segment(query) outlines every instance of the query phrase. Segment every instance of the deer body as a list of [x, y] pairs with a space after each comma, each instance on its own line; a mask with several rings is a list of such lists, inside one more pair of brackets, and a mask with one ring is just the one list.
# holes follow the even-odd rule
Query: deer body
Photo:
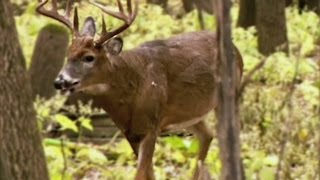
[[[192, 132], [195, 131], [202, 136], [211, 140], [211, 132], [205, 128], [197, 131], [192, 129], [200, 125], [204, 126], [205, 115], [217, 105], [215, 102], [215, 73], [214, 62], [217, 61], [217, 47], [215, 33], [207, 31], [196, 32], [181, 34], [166, 40], [158, 40], [145, 43], [134, 49], [122, 52], [114, 56], [110, 55], [107, 62], [99, 67], [101, 68], [99, 75], [101, 82], [88, 86], [84, 85], [83, 92], [99, 97], [100, 107], [104, 109], [124, 134], [132, 146], [136, 155], [139, 156], [139, 148], [142, 142], [151, 133], [154, 139], [162, 132], [183, 129], [188, 129]], [[239, 78], [241, 77], [242, 69], [242, 60], [240, 55], [235, 48], [235, 53], [238, 65]], [[154, 140], [145, 144], [149, 148], [154, 146]], [[152, 159], [152, 152], [147, 158]], [[72, 48], [70, 54], [76, 52]]]
[[[187, 129], [198, 137], [200, 144], [197, 167], [193, 177], [194, 180], [207, 179], [208, 174], [204, 167], [204, 162], [212, 138], [212, 134], [203, 121], [207, 113], [217, 106], [215, 84], [217, 80], [215, 62], [219, 60], [217, 54], [217, 40], [214, 32], [205, 31], [188, 33], [175, 36], [166, 40], [158, 40], [147, 42], [132, 50], [122, 51], [122, 39], [113, 37], [130, 26], [134, 19], [137, 11], [137, 4], [133, 12], [130, 0], [127, 3], [129, 15], [125, 15], [121, 2], [118, 0], [120, 13], [111, 12], [100, 5], [94, 4], [107, 13], [122, 20], [126, 23], [115, 31], [107, 32], [103, 21], [102, 37], [94, 41], [95, 29], [95, 23], [91, 17], [87, 18], [81, 32], [78, 29], [77, 11], [75, 11], [74, 25], [67, 19], [54, 12], [44, 10], [43, 5], [49, 1], [45, 0], [37, 8], [38, 12], [47, 16], [52, 17], [62, 22], [74, 31], [75, 36], [68, 51], [67, 61], [55, 82], [56, 88], [65, 91], [80, 91], [94, 96], [94, 103], [104, 109], [123, 133], [129, 142], [135, 154], [138, 158], [138, 169], [135, 180], [154, 180], [152, 160], [155, 145], [157, 137], [161, 132], [182, 129]], [[242, 59], [237, 49], [234, 47], [234, 53], [237, 64], [238, 80], [239, 85], [242, 73]], [[70, 3], [66, 13], [70, 14]], [[51, 1], [56, 8], [55, 1]]]
[[[87, 93], [99, 96], [101, 100], [105, 102], [101, 107], [107, 111], [120, 129], [124, 132], [140, 134], [144, 134], [150, 128], [160, 128], [160, 131], [169, 130], [172, 125], [182, 123], [204, 115], [214, 108], [214, 70], [213, 63], [217, 55], [214, 48], [216, 46], [214, 33], [206, 31], [200, 32], [189, 33], [166, 40], [161, 40], [148, 42], [132, 50], [122, 52], [118, 55], [109, 57], [110, 63], [105, 64], [102, 71], [105, 72], [100, 75], [105, 77], [105, 82], [87, 87], [82, 90]], [[99, 92], [102, 86], [106, 87], [106, 91]], [[196, 43], [197, 47], [193, 47]]]

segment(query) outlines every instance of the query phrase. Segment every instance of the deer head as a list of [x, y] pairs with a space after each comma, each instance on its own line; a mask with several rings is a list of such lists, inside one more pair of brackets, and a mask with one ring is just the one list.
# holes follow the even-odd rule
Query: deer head
[[56, 0], [52, 0], [52, 9], [47, 11], [44, 7], [48, 2], [49, 0], [40, 1], [36, 10], [38, 13], [56, 20], [62, 23], [70, 29], [73, 35], [73, 38], [67, 54], [67, 62], [60, 72], [54, 83], [55, 88], [64, 91], [77, 91], [98, 84], [103, 83], [105, 79], [101, 76], [104, 66], [109, 63], [110, 56], [116, 56], [121, 52], [123, 43], [122, 39], [114, 36], [126, 30], [131, 25], [135, 18], [138, 10], [138, 1], [135, 1], [135, 6], [133, 10], [131, 0], [127, 0], [127, 5], [128, 13], [126, 14], [120, 0], [117, 0], [119, 12], [114, 12], [99, 4], [91, 1], [91, 3], [102, 10], [103, 12], [123, 21], [124, 21], [124, 24], [118, 28], [112, 31], [107, 31], [104, 19], [102, 17], [102, 27], [101, 36], [95, 40], [96, 30], [95, 20], [91, 17], [87, 17], [80, 32], [79, 29], [79, 25], [77, 8], [74, 9], [74, 13], [73, 22], [71, 22], [70, 17], [73, 1], [69, 0], [65, 11], [65, 15], [60, 15], [58, 12]]

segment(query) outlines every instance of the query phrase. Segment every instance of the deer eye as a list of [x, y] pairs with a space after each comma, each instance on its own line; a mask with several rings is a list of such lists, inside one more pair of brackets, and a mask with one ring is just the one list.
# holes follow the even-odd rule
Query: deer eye
[[82, 60], [87, 63], [93, 62], [95, 59], [95, 57], [91, 55], [87, 55], [89, 56], [85, 56]]

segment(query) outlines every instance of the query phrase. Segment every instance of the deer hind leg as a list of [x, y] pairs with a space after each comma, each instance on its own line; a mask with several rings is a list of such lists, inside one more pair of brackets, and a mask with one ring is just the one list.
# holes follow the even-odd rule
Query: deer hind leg
[[200, 146], [196, 168], [193, 178], [193, 180], [207, 180], [211, 179], [208, 171], [205, 166], [204, 162], [208, 152], [210, 144], [212, 140], [213, 136], [210, 129], [208, 128], [207, 127], [204, 121], [200, 121], [200, 122], [188, 128], [193, 134], [197, 136], [199, 140]]
[[138, 159], [138, 168], [135, 180], [153, 180], [155, 179], [153, 169], [153, 165], [152, 160], [155, 147], [156, 140], [157, 136], [155, 132], [150, 132], [142, 139], [139, 146]]

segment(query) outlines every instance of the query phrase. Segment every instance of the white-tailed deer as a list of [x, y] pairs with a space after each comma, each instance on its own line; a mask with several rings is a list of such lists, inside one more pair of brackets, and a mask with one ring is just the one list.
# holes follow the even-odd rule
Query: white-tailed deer
[[[72, 30], [74, 36], [67, 55], [67, 63], [62, 69], [54, 83], [56, 88], [66, 92], [82, 91], [96, 96], [100, 105], [110, 116], [129, 142], [138, 160], [138, 168], [135, 180], [154, 179], [152, 159], [157, 137], [161, 132], [182, 129], [188, 129], [199, 138], [200, 144], [197, 167], [193, 179], [200, 179], [203, 175], [204, 162], [212, 137], [212, 129], [208, 129], [204, 121], [206, 114], [217, 106], [215, 99], [216, 93], [215, 84], [216, 80], [214, 63], [217, 59], [217, 41], [215, 33], [206, 31], [186, 33], [164, 40], [158, 40], [147, 42], [131, 50], [122, 51], [123, 40], [115, 36], [125, 30], [133, 23], [138, 11], [138, 2], [136, 1], [133, 8], [131, 1], [127, 1], [127, 14], [119, 0], [118, 0], [119, 12], [113, 12], [99, 4], [91, 3], [108, 14], [125, 22], [122, 26], [112, 31], [107, 31], [103, 20], [101, 36], [95, 39], [96, 30], [95, 23], [92, 17], [86, 18], [83, 28], [79, 31], [77, 9], [75, 9], [73, 23], [69, 20], [72, 3], [68, 2], [65, 16], [58, 14], [56, 0], [52, 0], [52, 10], [47, 10], [43, 7], [49, 0], [42, 1], [41, 1], [37, 9], [39, 13], [60, 21]], [[242, 73], [242, 59], [237, 49], [233, 48], [238, 67], [238, 83], [239, 85]]]

